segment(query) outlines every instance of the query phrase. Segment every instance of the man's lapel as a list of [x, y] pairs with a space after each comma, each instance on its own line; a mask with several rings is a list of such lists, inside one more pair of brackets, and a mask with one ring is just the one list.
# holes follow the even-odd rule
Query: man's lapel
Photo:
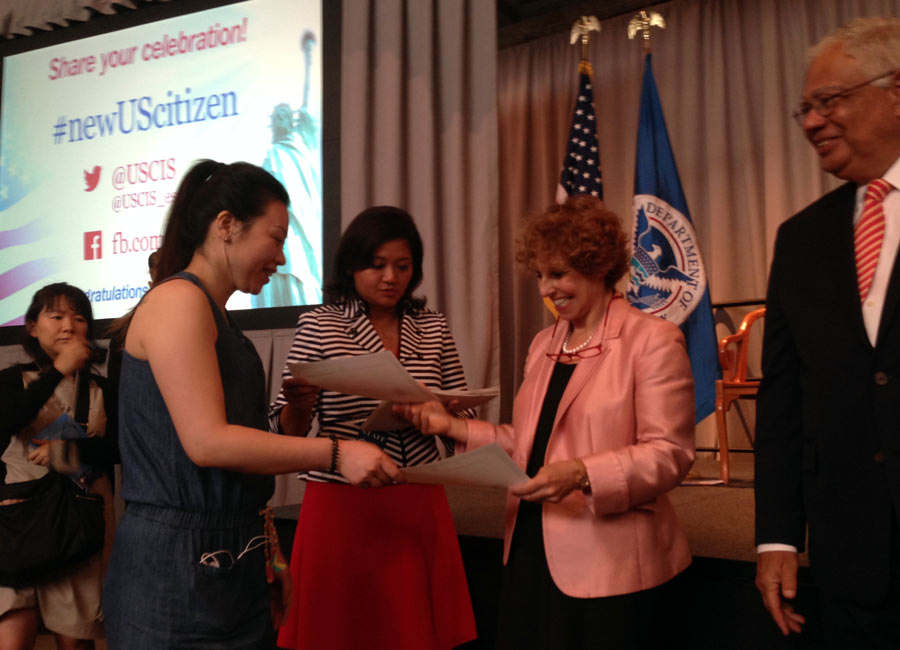
[[854, 248], [853, 217], [856, 189], [856, 184], [848, 183], [832, 194], [832, 202], [824, 207], [825, 213], [819, 234], [822, 238], [823, 248], [823, 263], [831, 270], [831, 282], [839, 308], [837, 317], [846, 319], [849, 330], [858, 338], [870, 345], [862, 315], [856, 269]]
[[[887, 342], [885, 338], [891, 330], [892, 323], [896, 321], [898, 309], [900, 306], [900, 265], [896, 257], [895, 258], [886, 294], [879, 326], [876, 343], [876, 348], [881, 348]], [[900, 250], [896, 254], [900, 258]]]

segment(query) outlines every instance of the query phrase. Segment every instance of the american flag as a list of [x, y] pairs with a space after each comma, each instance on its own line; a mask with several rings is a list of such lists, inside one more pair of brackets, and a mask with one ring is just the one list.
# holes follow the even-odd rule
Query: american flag
[[602, 198], [602, 182], [597, 138], [590, 64], [583, 60], [579, 66], [580, 78], [577, 100], [575, 105], [565, 159], [562, 166], [556, 198], [558, 203], [563, 203], [569, 195], [586, 194]]

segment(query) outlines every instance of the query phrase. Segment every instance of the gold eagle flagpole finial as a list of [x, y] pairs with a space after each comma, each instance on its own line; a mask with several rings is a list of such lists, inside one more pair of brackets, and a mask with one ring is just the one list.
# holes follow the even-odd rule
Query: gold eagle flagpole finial
[[573, 24], [570, 36], [570, 44], [574, 45], [579, 39], [581, 43], [581, 61], [587, 61], [587, 48], [591, 32], [601, 32], [601, 26], [598, 19], [594, 16], [582, 16]]
[[651, 38], [651, 27], [666, 28], [665, 20], [662, 15], [656, 12], [642, 10], [630, 20], [627, 27], [629, 39], [634, 39], [639, 32], [642, 37], [642, 44], [645, 53], [652, 51]]

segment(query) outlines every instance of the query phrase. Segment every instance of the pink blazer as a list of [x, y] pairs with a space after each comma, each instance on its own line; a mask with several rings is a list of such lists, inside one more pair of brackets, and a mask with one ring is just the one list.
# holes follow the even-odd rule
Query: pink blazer
[[[547, 449], [545, 463], [580, 457], [585, 463], [593, 490], [589, 498], [576, 489], [559, 504], [544, 503], [542, 520], [547, 562], [555, 584], [566, 595], [583, 598], [612, 596], [652, 588], [674, 577], [691, 563], [690, 549], [666, 493], [682, 481], [694, 461], [694, 401], [692, 376], [681, 330], [673, 324], [637, 310], [621, 299], [612, 300], [600, 356], [580, 360], [562, 396]], [[554, 364], [544, 353], [560, 350], [567, 329], [560, 326], [554, 338], [551, 327], [540, 332], [531, 343], [524, 379], [515, 399], [512, 425], [494, 425], [481, 421], [468, 421], [468, 450], [496, 441], [525, 469], [532, 448], [536, 426]], [[520, 499], [507, 496], [504, 559], [506, 563]]]

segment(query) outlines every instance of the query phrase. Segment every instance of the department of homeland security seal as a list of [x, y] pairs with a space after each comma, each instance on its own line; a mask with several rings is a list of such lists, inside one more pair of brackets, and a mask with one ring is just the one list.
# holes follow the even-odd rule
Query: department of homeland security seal
[[680, 325], [688, 318], [702, 298], [706, 289], [706, 276], [692, 223], [686, 216], [658, 197], [650, 195], [636, 195], [633, 202], [634, 220], [633, 253], [631, 261], [631, 276], [627, 293], [627, 298], [631, 304], [638, 308]]

